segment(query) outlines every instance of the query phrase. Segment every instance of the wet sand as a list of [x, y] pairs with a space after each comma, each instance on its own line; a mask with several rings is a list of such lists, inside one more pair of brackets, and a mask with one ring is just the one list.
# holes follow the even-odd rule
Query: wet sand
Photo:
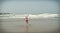
[[56, 19], [29, 19], [29, 24], [27, 25], [24, 20], [25, 19], [17, 18], [11, 18], [7, 19], [1, 19], [1, 28], [3, 32], [18, 33], [35, 33], [33, 32], [38, 33], [49, 33], [58, 32], [58, 20]]

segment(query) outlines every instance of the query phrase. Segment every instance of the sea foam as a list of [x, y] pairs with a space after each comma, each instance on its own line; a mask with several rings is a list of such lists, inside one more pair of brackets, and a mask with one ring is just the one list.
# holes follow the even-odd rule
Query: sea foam
[[4, 15], [0, 15], [0, 18], [2, 16], [4, 18], [25, 18], [25, 16], [28, 16], [28, 18], [32, 18], [30, 19], [37, 18], [49, 18], [60, 17], [60, 16], [57, 15], [60, 15], [60, 14], [51, 14], [45, 13], [43, 14], [10, 14]]

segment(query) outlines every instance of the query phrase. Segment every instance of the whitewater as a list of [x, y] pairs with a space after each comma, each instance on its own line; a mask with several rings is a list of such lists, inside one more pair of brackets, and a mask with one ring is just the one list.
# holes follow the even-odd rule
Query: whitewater
[[60, 14], [53, 14], [44, 13], [42, 14], [4, 14], [0, 15], [0, 18], [25, 18], [25, 16], [29, 16], [27, 17], [33, 19], [44, 18], [51, 18], [60, 17], [59, 15], [60, 15]]

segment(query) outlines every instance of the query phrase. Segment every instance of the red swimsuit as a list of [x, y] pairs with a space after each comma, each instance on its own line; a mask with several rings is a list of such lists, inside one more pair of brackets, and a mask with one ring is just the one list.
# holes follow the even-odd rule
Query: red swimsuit
[[26, 16], [25, 21], [28, 25], [28, 17], [27, 18]]

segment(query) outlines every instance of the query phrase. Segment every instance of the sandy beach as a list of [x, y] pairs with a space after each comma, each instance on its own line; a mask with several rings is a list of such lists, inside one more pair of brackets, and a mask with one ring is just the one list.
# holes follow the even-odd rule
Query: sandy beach
[[51, 19], [53, 18], [47, 19], [29, 19], [29, 24], [27, 25], [23, 18], [12, 18], [8, 19], [1, 19], [1, 27], [3, 28], [1, 28], [3, 32], [8, 32], [15, 33], [13, 32], [18, 33], [35, 33], [33, 32], [40, 33], [47, 33], [58, 32], [58, 28], [59, 30], [58, 25], [58, 19], [53, 19], [55, 18]]

